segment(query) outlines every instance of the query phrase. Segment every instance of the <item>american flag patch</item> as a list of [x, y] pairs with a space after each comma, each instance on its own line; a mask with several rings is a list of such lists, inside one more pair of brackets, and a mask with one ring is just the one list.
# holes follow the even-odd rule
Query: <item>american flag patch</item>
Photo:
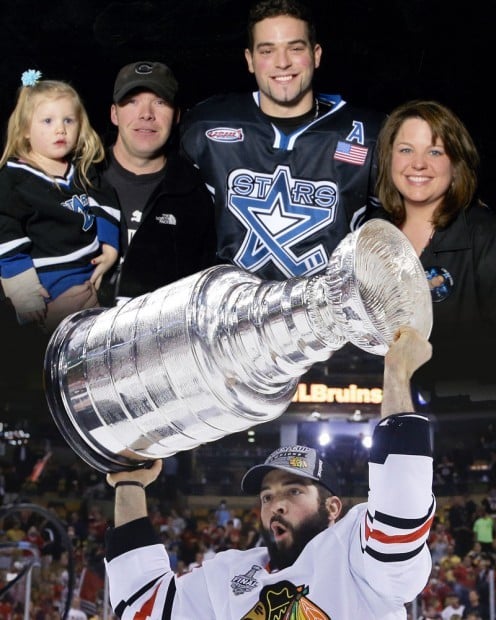
[[358, 165], [363, 165], [365, 161], [368, 152], [368, 148], [359, 146], [343, 141], [339, 141], [334, 154], [334, 159]]

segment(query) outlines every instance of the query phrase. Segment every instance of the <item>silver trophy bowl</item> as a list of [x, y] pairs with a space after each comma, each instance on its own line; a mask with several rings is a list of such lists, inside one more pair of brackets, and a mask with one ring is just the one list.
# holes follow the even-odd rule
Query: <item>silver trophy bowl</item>
[[266, 282], [237, 268], [225, 265], [213, 267], [112, 308], [84, 310], [65, 318], [52, 335], [45, 355], [44, 372], [46, 398], [56, 425], [71, 448], [87, 463], [102, 472], [129, 470], [268, 421], [278, 418], [289, 406], [299, 379], [313, 364], [327, 360], [348, 341], [367, 352], [383, 356], [401, 324], [413, 326], [428, 338], [432, 327], [432, 302], [424, 269], [406, 237], [390, 223], [374, 219], [346, 237], [333, 252], [326, 272], [321, 275]]

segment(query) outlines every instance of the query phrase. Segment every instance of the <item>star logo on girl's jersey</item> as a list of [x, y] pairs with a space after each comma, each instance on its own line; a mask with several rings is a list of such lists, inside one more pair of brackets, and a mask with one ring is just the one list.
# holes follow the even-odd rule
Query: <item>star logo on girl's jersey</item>
[[92, 226], [95, 218], [95, 216], [89, 212], [89, 200], [87, 194], [83, 194], [79, 195], [73, 195], [72, 198], [61, 203], [63, 207], [67, 208], [72, 211], [76, 213], [80, 213], [83, 217], [83, 224], [82, 228], [85, 232], [89, 230]]

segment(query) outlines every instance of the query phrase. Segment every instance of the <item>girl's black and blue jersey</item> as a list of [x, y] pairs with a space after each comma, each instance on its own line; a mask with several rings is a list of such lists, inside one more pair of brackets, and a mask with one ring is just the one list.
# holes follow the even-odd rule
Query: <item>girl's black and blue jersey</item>
[[54, 178], [26, 163], [12, 158], [0, 170], [0, 274], [2, 278], [10, 278], [34, 267], [42, 284], [54, 299], [70, 287], [87, 281], [94, 268], [90, 261], [101, 253], [101, 244], [106, 243], [118, 249], [120, 211], [117, 207], [117, 200], [112, 189], [102, 186], [93, 169], [89, 176], [92, 187], [85, 187], [79, 178], [75, 165], [69, 163], [65, 176]]

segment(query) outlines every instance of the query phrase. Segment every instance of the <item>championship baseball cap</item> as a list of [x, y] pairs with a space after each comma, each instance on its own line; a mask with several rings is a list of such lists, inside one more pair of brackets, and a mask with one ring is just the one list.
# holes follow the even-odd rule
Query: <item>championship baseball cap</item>
[[123, 99], [128, 93], [135, 89], [140, 89], [149, 90], [155, 93], [170, 103], [174, 103], [178, 89], [178, 84], [176, 79], [171, 70], [165, 64], [158, 62], [140, 61], [123, 66], [117, 76], [114, 85], [113, 100], [116, 104]]
[[241, 489], [248, 494], [259, 494], [263, 477], [270, 471], [274, 469], [284, 470], [292, 474], [310, 479], [322, 485], [334, 495], [339, 495], [339, 485], [336, 471], [331, 464], [321, 458], [316, 449], [298, 445], [281, 447], [270, 454], [263, 464], [257, 465], [248, 470], [241, 481]]

